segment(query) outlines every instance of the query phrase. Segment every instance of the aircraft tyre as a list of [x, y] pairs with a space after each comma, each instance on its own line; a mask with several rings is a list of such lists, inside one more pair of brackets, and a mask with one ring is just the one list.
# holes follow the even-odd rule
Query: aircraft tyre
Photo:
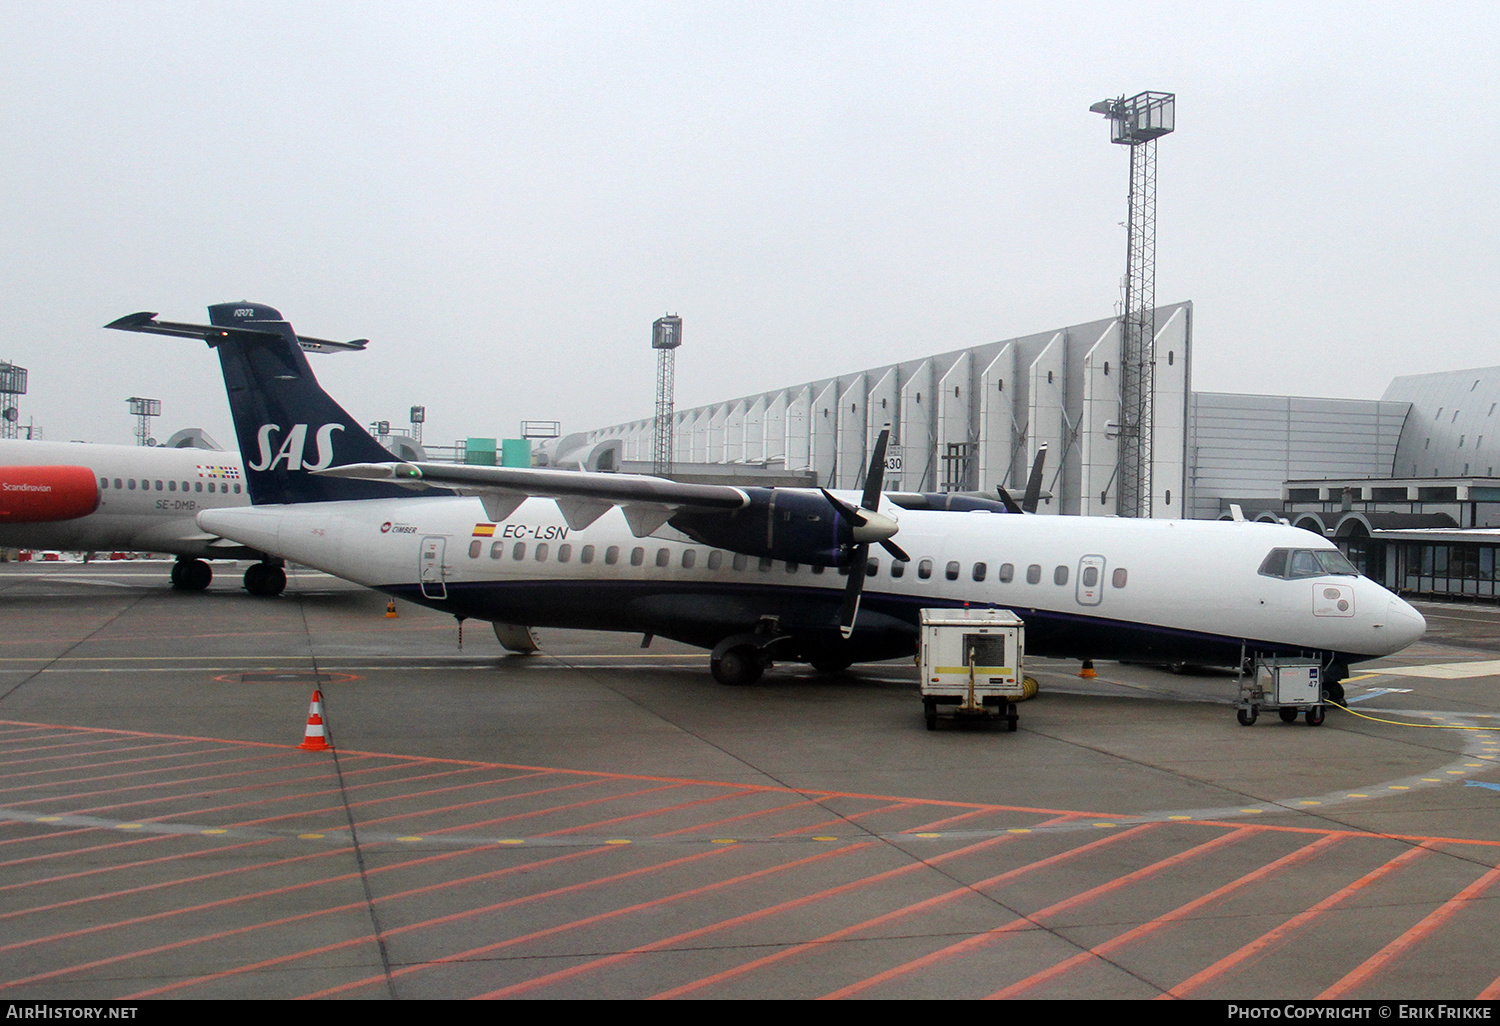
[[1294, 723], [1298, 717], [1298, 710], [1294, 707], [1283, 707], [1277, 710], [1282, 723]]
[[212, 579], [212, 570], [208, 563], [199, 559], [180, 560], [175, 563], [171, 573], [172, 584], [175, 589], [185, 591], [202, 591], [207, 589]]
[[1342, 705], [1347, 703], [1343, 683], [1349, 672], [1348, 664], [1336, 662], [1329, 666], [1324, 675], [1324, 693], [1328, 699]]
[[1325, 716], [1325, 709], [1320, 705], [1308, 709], [1306, 713], [1306, 723], [1310, 726], [1319, 726], [1324, 722]]
[[1244, 726], [1251, 726], [1255, 723], [1258, 716], [1258, 709], [1254, 705], [1247, 709], [1242, 708], [1237, 710], [1237, 718], [1239, 723]]
[[749, 685], [761, 678], [765, 668], [765, 661], [760, 650], [752, 643], [733, 644], [722, 651], [716, 648], [711, 659], [711, 672], [716, 681], [725, 685]]
[[283, 568], [270, 563], [260, 562], [251, 565], [244, 573], [243, 586], [250, 594], [263, 597], [275, 597], [283, 592], [286, 584], [286, 576]]

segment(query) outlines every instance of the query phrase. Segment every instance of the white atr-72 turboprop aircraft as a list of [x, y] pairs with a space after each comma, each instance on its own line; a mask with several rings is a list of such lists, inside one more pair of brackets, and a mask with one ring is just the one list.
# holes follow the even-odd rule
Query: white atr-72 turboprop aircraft
[[396, 462], [317, 383], [290, 327], [272, 308], [243, 302], [210, 307], [210, 325], [159, 324], [151, 313], [124, 317], [110, 328], [200, 337], [219, 352], [253, 506], [200, 512], [204, 530], [436, 609], [494, 622], [502, 641], [516, 641], [527, 625], [600, 629], [659, 635], [712, 650], [713, 675], [724, 684], [753, 682], [771, 660], [805, 661], [823, 670], [915, 652], [920, 608], [976, 605], [1009, 608], [1025, 619], [1028, 652], [1043, 656], [1235, 665], [1260, 654], [1318, 657], [1335, 698], [1350, 663], [1396, 652], [1422, 636], [1426, 622], [1409, 604], [1358, 573], [1329, 541], [1301, 529], [1256, 523], [1051, 516], [936, 510], [942, 496], [916, 497], [903, 509], [880, 490], [885, 435], [877, 445], [862, 497], [817, 489], [704, 486], [634, 475]]

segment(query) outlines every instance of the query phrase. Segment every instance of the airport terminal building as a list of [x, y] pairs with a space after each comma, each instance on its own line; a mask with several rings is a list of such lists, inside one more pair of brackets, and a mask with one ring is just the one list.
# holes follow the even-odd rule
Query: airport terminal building
[[[1379, 400], [1198, 392], [1192, 390], [1193, 305], [1185, 301], [1156, 309], [1151, 462], [1152, 516], [1206, 518], [1282, 519], [1333, 538], [1372, 577], [1403, 593], [1500, 598], [1500, 419], [1500, 367], [1399, 377]], [[881, 429], [892, 429], [886, 488], [911, 492], [1020, 492], [1039, 447], [1048, 446], [1040, 514], [1113, 515], [1116, 508], [1121, 320], [1109, 318], [848, 373], [674, 412], [674, 465], [687, 477], [723, 476], [851, 489], [861, 487], [865, 463]], [[562, 438], [549, 457], [559, 463], [650, 472], [655, 419], [646, 418]]]

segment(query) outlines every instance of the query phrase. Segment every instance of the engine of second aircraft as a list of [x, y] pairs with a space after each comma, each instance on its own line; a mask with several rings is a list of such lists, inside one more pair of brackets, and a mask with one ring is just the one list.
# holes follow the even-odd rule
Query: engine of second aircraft
[[729, 515], [680, 512], [668, 521], [672, 526], [702, 544], [752, 556], [767, 557], [788, 562], [835, 567], [849, 565], [853, 545], [853, 526], [817, 491], [801, 489], [744, 488], [751, 501], [747, 506]]

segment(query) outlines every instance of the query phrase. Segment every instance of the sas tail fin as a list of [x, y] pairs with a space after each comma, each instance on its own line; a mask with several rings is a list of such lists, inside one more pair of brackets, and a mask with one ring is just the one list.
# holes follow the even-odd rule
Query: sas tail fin
[[351, 463], [385, 463], [397, 460], [320, 387], [303, 351], [362, 350], [365, 340], [347, 343], [299, 337], [278, 310], [255, 303], [231, 303], [209, 306], [210, 326], [157, 321], [152, 313], [132, 314], [106, 326], [115, 329], [200, 338], [218, 351], [251, 500], [258, 505], [406, 496], [413, 493], [394, 484], [316, 476], [308, 472]]

